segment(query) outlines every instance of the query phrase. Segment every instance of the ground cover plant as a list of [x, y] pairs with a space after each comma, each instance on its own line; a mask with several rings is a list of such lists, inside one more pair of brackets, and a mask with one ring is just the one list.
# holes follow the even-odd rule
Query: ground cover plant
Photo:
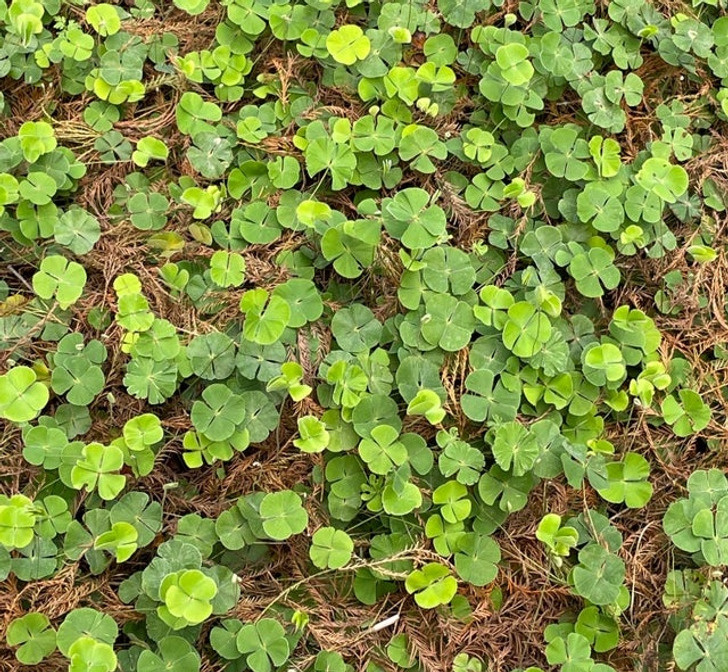
[[728, 146], [728, 19], [724, 0], [387, 0], [128, 0], [119, 4], [63, 0], [0, 0], [0, 669], [92, 672], [227, 671], [619, 672], [629, 670], [728, 671], [728, 592], [721, 578], [728, 561], [728, 343], [726, 225]]

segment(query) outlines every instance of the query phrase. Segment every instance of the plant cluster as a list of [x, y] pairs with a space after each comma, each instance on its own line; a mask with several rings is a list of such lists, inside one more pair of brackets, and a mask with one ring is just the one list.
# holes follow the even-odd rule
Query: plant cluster
[[[548, 579], [566, 591], [577, 610], [545, 628], [543, 652], [524, 660], [569, 672], [612, 672], [633, 596], [617, 517], [648, 506], [654, 494], [649, 447], [621, 440], [630, 427], [693, 441], [717, 426], [721, 408], [663, 326], [684, 312], [685, 288], [720, 258], [718, 233], [725, 187], [693, 166], [721, 137], [713, 128], [728, 121], [728, 24], [723, 0], [696, 0], [683, 14], [639, 0], [527, 0], [508, 12], [501, 0], [173, 0], [135, 0], [121, 4], [50, 0], [0, 0], [0, 131], [0, 234], [4, 260], [0, 285], [0, 416], [9, 429], [3, 450], [18, 457], [28, 474], [0, 479], [0, 579], [13, 586], [56, 581], [70, 564], [86, 601], [62, 613], [19, 597], [4, 637], [20, 664], [64, 659], [70, 672], [353, 670], [357, 662], [318, 636], [316, 600], [351, 601], [379, 616], [382, 605], [464, 625], [503, 603], [506, 529], [551, 482], [583, 496], [583, 509], [563, 512], [546, 505], [531, 525]], [[724, 586], [687, 568], [669, 575], [675, 663], [682, 670], [718, 672], [728, 656]], [[719, 470], [692, 474], [686, 497], [670, 503], [663, 530], [697, 565], [728, 566], [728, 481]], [[405, 630], [372, 642], [365, 670], [428, 669]], [[643, 267], [667, 268], [684, 250], [685, 268], [664, 273], [650, 301], [640, 293]], [[51, 89], [55, 98], [15, 124], [9, 118], [21, 102], [13, 87], [36, 97]], [[481, 657], [463, 651], [440, 664], [457, 672], [481, 672]], [[103, 583], [124, 607], [105, 614], [97, 586]], [[654, 94], [656, 62], [671, 81]]]

